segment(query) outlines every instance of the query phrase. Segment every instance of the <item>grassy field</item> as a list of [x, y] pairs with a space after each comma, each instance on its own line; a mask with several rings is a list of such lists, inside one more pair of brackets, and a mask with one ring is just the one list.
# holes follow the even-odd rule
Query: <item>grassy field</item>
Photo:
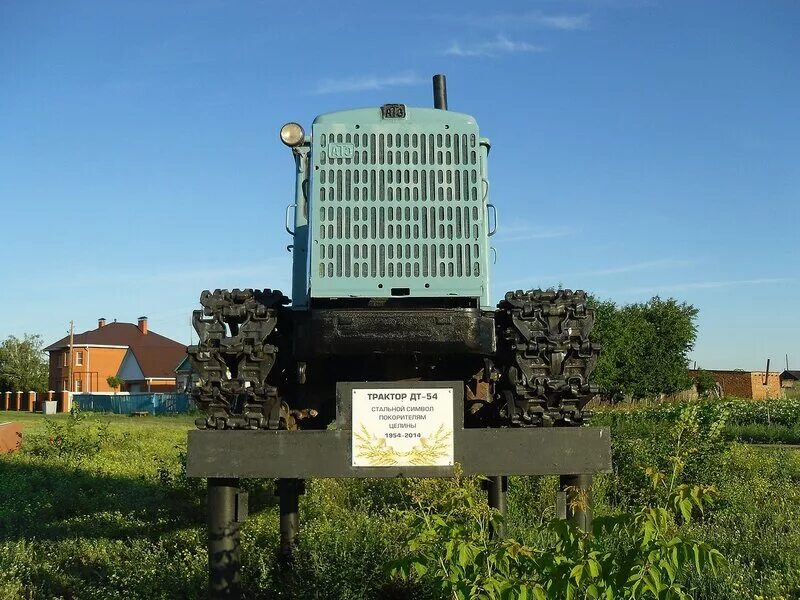
[[[204, 482], [186, 479], [182, 470], [186, 433], [193, 426], [191, 417], [123, 417], [92, 415], [78, 419], [0, 412], [0, 421], [13, 420], [23, 423], [25, 441], [23, 451], [0, 457], [0, 599], [202, 598], [205, 590], [206, 564], [203, 506]], [[759, 447], [729, 441], [734, 404], [722, 408], [697, 405], [690, 432], [678, 442], [673, 433], [681, 411], [673, 407], [628, 407], [600, 410], [595, 422], [613, 427], [615, 472], [595, 478], [595, 515], [634, 510], [656, 500], [643, 468], [653, 467], [668, 471], [677, 446], [683, 462], [681, 481], [716, 485], [720, 496], [713, 508], [686, 528], [686, 534], [704, 538], [723, 552], [730, 566], [718, 575], [688, 576], [693, 596], [698, 599], [749, 598], [800, 598], [800, 452], [791, 448]], [[301, 502], [302, 538], [293, 573], [276, 568], [278, 516], [271, 481], [244, 481], [250, 493], [251, 515], [242, 530], [243, 582], [247, 598], [436, 598], [442, 596], [424, 578], [411, 586], [390, 578], [385, 564], [406, 552], [406, 539], [414, 533], [395, 510], [413, 507], [420, 494], [434, 501], [448, 483], [437, 482], [312, 480]], [[540, 525], [553, 515], [555, 478], [511, 478], [508, 534], [533, 546], [540, 542]], [[769, 427], [781, 426], [771, 414]]]

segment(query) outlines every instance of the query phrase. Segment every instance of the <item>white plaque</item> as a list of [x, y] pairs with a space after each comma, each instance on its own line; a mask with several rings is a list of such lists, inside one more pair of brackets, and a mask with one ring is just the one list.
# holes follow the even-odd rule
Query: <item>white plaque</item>
[[352, 465], [359, 467], [400, 466], [453, 466], [454, 459], [453, 433], [454, 429], [453, 392], [451, 388], [378, 388], [374, 389], [353, 389], [352, 394]]

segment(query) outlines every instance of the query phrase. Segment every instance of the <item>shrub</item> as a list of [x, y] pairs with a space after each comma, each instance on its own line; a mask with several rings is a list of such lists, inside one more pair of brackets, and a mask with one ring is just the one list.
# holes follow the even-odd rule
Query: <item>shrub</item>
[[83, 461], [96, 453], [109, 442], [109, 424], [87, 416], [87, 414], [80, 411], [77, 405], [73, 406], [66, 421], [62, 419], [44, 418], [45, 435], [29, 435], [25, 437], [24, 452], [30, 455], [45, 458], [51, 458], [67, 462], [74, 465]]
[[[635, 514], [622, 514], [595, 519], [595, 536], [587, 534], [568, 522], [554, 519], [547, 521], [542, 530], [543, 543], [537, 547], [522, 544], [512, 539], [491, 537], [489, 531], [500, 526], [503, 518], [481, 501], [476, 501], [473, 487], [457, 480], [436, 503], [419, 502], [416, 509], [402, 512], [411, 532], [407, 554], [391, 564], [392, 572], [404, 581], [432, 581], [449, 597], [465, 600], [476, 598], [489, 600], [596, 598], [620, 599], [649, 597], [658, 599], [689, 598], [684, 572], [688, 568], [700, 573], [708, 569], [715, 573], [725, 564], [722, 555], [708, 544], [679, 533], [677, 520], [690, 524], [694, 510], [702, 511], [714, 494], [712, 487], [678, 486], [669, 491], [666, 506], [646, 507]], [[654, 486], [666, 485], [664, 476], [652, 470]]]
[[703, 370], [698, 370], [693, 378], [693, 382], [700, 396], [706, 396], [713, 392], [717, 392], [717, 383], [713, 376], [710, 372]]

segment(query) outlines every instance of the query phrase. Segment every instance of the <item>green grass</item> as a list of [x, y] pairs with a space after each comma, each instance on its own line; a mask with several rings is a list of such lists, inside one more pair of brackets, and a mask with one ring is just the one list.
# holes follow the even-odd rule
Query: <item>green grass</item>
[[[193, 427], [192, 417], [128, 417], [93, 415], [72, 426], [67, 415], [49, 416], [0, 412], [0, 422], [14, 420], [24, 425], [23, 451], [0, 457], [0, 599], [202, 598], [205, 590], [206, 563], [202, 481], [188, 480], [181, 469], [187, 431]], [[413, 506], [411, 486], [404, 480], [313, 480], [301, 500], [301, 540], [293, 574], [277, 570], [278, 515], [270, 481], [244, 481], [251, 497], [251, 516], [242, 528], [243, 582], [246, 598], [437, 598], [435, 591], [421, 587], [406, 588], [388, 578], [384, 565], [401, 554], [409, 533], [393, 509]], [[800, 598], [800, 450], [706, 441], [702, 429], [696, 441], [698, 451], [687, 455], [685, 480], [716, 485], [721, 495], [715, 507], [688, 532], [711, 541], [727, 556], [732, 568], [718, 576], [693, 577], [694, 595], [698, 600], [737, 598]], [[615, 473], [595, 477], [595, 513], [601, 515], [638, 507], [653, 500], [642, 469], [647, 466], [666, 467], [671, 450], [670, 421], [661, 414], [626, 409], [600, 412], [596, 421], [612, 425]], [[509, 486], [509, 533], [522, 541], [536, 544], [539, 524], [553, 514], [555, 477], [513, 477]], [[432, 481], [425, 492], [435, 497], [443, 482]]]

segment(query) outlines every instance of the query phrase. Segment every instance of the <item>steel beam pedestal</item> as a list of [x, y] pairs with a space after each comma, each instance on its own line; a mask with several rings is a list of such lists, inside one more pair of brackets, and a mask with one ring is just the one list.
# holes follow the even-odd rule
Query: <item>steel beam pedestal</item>
[[[351, 430], [338, 429], [319, 431], [230, 431], [200, 430], [190, 431], [188, 437], [187, 476], [195, 477], [299, 478], [383, 478], [406, 477], [454, 477], [457, 470], [451, 466], [429, 466], [353, 467]], [[606, 427], [461, 429], [454, 429], [455, 459], [464, 475], [484, 475], [488, 473], [511, 475], [536, 475], [611, 472], [610, 430]]]
[[238, 478], [208, 478], [207, 507], [209, 578], [209, 596], [210, 600], [227, 599], [237, 599], [241, 597], [239, 524], [237, 520], [237, 506]]
[[591, 532], [592, 528], [592, 474], [573, 474], [571, 475], [560, 475], [559, 480], [559, 490], [557, 500], [557, 513], [559, 517], [570, 521], [584, 531]]
[[[504, 521], [507, 516], [507, 504], [508, 476], [503, 475], [501, 476], [490, 476], [484, 483], [484, 488], [487, 492], [489, 507], [498, 511]], [[506, 531], [505, 521], [498, 527], [492, 527], [490, 531], [491, 536], [501, 538], [505, 536]]]
[[283, 560], [289, 561], [297, 544], [297, 539], [299, 532], [299, 496], [305, 492], [304, 480], [289, 478], [277, 480], [276, 492], [279, 498], [280, 530], [280, 555]]

